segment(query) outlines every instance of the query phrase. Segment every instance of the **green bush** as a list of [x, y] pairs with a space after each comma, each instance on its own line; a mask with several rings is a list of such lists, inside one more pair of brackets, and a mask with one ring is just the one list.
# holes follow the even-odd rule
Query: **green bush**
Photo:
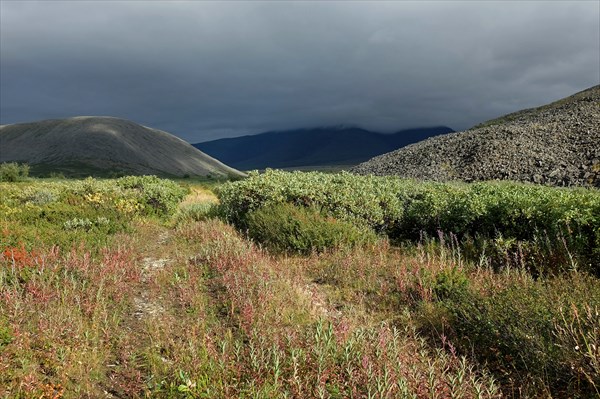
[[14, 182], [21, 181], [25, 179], [29, 176], [29, 172], [30, 168], [28, 164], [20, 164], [13, 162], [8, 163], [0, 163], [0, 182]]
[[24, 199], [26, 203], [30, 203], [36, 205], [46, 205], [55, 202], [59, 197], [58, 193], [52, 190], [46, 190], [42, 189], [40, 190], [31, 191], [31, 194]]
[[178, 205], [188, 192], [185, 188], [170, 180], [162, 179], [155, 176], [128, 176], [116, 180], [116, 186], [126, 189], [132, 189], [138, 192], [141, 198], [141, 202], [145, 207], [148, 213], [154, 213], [161, 216], [165, 216], [173, 214], [176, 210]]
[[0, 354], [2, 350], [2, 349], [11, 343], [14, 339], [14, 337], [6, 319], [5, 320], [4, 316], [0, 316]]
[[532, 386], [536, 386], [536, 380], [552, 388], [554, 397], [572, 397], [573, 392], [580, 391], [593, 395], [600, 386], [600, 317], [597, 312], [600, 307], [600, 286], [595, 278], [574, 274], [545, 280], [518, 282], [500, 290], [493, 290], [488, 296], [464, 291], [464, 295], [447, 297], [443, 304], [450, 314], [450, 324], [454, 331], [456, 341], [463, 352], [473, 354], [499, 375], [508, 380], [528, 380]]
[[456, 266], [450, 269], [444, 270], [436, 276], [433, 286], [433, 292], [437, 300], [446, 300], [444, 299], [459, 297], [468, 292], [469, 280], [463, 269]]
[[[321, 213], [385, 234], [392, 240], [419, 240], [423, 233], [436, 238], [440, 232], [456, 234], [460, 240], [477, 238], [485, 242], [500, 238], [516, 244], [506, 248], [510, 251], [529, 246], [529, 250], [542, 265], [532, 264], [525, 266], [539, 271], [568, 269], [575, 265], [600, 275], [600, 191], [593, 189], [557, 188], [510, 182], [452, 183], [418, 182], [391, 177], [358, 176], [347, 173], [334, 174], [290, 172], [268, 170], [264, 174], [250, 173], [247, 179], [222, 185], [217, 191], [221, 204], [221, 212], [227, 220], [239, 226], [247, 214], [262, 207], [288, 203], [306, 207], [316, 207]], [[475, 258], [485, 254], [480, 252], [475, 254]], [[512, 251], [505, 256], [513, 257]]]
[[273, 171], [268, 169], [264, 174], [251, 173], [247, 179], [222, 185], [217, 191], [226, 217], [235, 223], [242, 219], [246, 213], [267, 205], [290, 203], [303, 206], [314, 206], [335, 217], [368, 226], [375, 230], [384, 232], [392, 238], [418, 238], [422, 231], [435, 236], [438, 230], [462, 235], [479, 233], [494, 237], [499, 232], [506, 236], [526, 241], [542, 231], [552, 236], [562, 233], [580, 234], [594, 238], [600, 233], [600, 191], [593, 189], [582, 189], [556, 188], [511, 182], [451, 183], [418, 182], [391, 177], [359, 176], [347, 173], [333, 174]]
[[62, 225], [65, 230], [75, 230], [80, 229], [85, 231], [89, 231], [96, 227], [105, 226], [110, 224], [110, 220], [104, 217], [100, 216], [94, 220], [92, 220], [85, 218], [75, 218], [68, 220]]
[[348, 173], [332, 174], [295, 172], [291, 173], [269, 170], [265, 174], [250, 173], [248, 178], [240, 181], [227, 183], [216, 189], [224, 215], [228, 221], [238, 224], [247, 213], [264, 206], [288, 203], [305, 207], [315, 207], [330, 216], [356, 224], [369, 227], [378, 232], [387, 232], [393, 223], [401, 218], [403, 209], [401, 199], [396, 195], [407, 182], [392, 178], [358, 177]]
[[301, 253], [306, 254], [315, 251], [320, 252], [328, 249], [347, 246], [349, 247], [368, 242], [374, 242], [376, 238], [373, 232], [366, 229], [362, 229], [347, 222], [324, 216], [313, 208], [305, 208], [287, 204], [282, 204], [261, 208], [246, 215], [245, 224], [249, 237], [271, 249], [276, 251]]

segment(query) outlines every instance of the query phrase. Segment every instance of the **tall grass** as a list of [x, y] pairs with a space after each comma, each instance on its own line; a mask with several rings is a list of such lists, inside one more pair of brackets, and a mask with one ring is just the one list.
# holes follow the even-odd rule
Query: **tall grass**
[[[365, 325], [350, 317], [333, 317], [334, 313], [323, 308], [314, 312], [296, 268], [281, 263], [245, 240], [230, 227], [213, 220], [183, 226], [178, 229], [178, 238], [196, 246], [197, 254], [186, 267], [185, 273], [179, 269], [177, 273], [189, 276], [187, 281], [202, 289], [209, 300], [200, 301], [209, 307], [196, 310], [203, 316], [203, 324], [195, 323], [193, 339], [190, 331], [183, 333], [182, 342], [172, 345], [170, 350], [157, 349], [150, 358], [157, 359], [166, 354], [170, 356], [153, 364], [151, 368], [161, 375], [164, 380], [152, 388], [166, 397], [184, 391], [192, 397], [207, 395], [213, 397], [423, 397], [443, 398], [450, 392], [456, 397], [498, 397], [498, 391], [493, 379], [474, 370], [465, 359], [455, 354], [431, 350], [411, 327], [399, 328], [383, 322], [375, 322]], [[185, 303], [189, 306], [196, 302], [189, 297], [189, 290], [185, 290]], [[200, 270], [202, 285], [193, 276], [197, 276]], [[194, 320], [200, 315], [194, 312]]]
[[[0, 312], [5, 345], [0, 349], [0, 395], [12, 397], [49, 397], [68, 392], [70, 397], [102, 395], [101, 384], [108, 384], [109, 366], [119, 364], [117, 349], [120, 345], [121, 326], [133, 294], [133, 285], [139, 278], [139, 269], [134, 266], [131, 249], [124, 246], [117, 249], [103, 250], [101, 255], [95, 259], [89, 252], [73, 249], [64, 253], [56, 247], [48, 251], [26, 251], [22, 248], [6, 250], [0, 260]], [[114, 372], [119, 372], [119, 366], [114, 366]]]

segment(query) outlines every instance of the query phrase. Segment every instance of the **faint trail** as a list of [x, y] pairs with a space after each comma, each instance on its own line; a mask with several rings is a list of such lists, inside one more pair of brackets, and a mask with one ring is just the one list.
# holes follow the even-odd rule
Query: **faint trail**
[[[175, 260], [167, 256], [172, 250], [170, 243], [172, 232], [170, 228], [155, 225], [152, 231], [146, 231], [142, 238], [140, 236], [140, 251], [139, 258], [141, 258], [141, 280], [138, 288], [136, 297], [134, 297], [132, 313], [135, 319], [141, 321], [150, 318], [156, 317], [165, 312], [165, 309], [161, 303], [165, 304], [164, 299], [161, 295], [157, 296], [152, 288], [155, 276], [167, 266]], [[207, 189], [202, 187], [191, 187], [190, 192], [187, 196], [179, 205], [179, 210], [194, 204], [207, 202], [216, 203], [218, 200], [214, 193]]]
[[[121, 326], [126, 332], [127, 340], [120, 343], [122, 345], [107, 363], [108, 380], [113, 382], [102, 387], [105, 398], [119, 399], [131, 397], [121, 384], [131, 378], [131, 373], [143, 375], [149, 372], [147, 359], [144, 358], [146, 350], [152, 346], [152, 331], [158, 326], [162, 325], [162, 320], [173, 316], [178, 311], [163, 284], [169, 271], [181, 261], [178, 254], [184, 249], [174, 238], [175, 230], [171, 223], [166, 223], [155, 221], [147, 222], [143, 221], [136, 226], [135, 233], [132, 234], [134, 255], [137, 260], [135, 266], [139, 272], [139, 279], [132, 284], [129, 298], [130, 302]], [[216, 197], [208, 190], [192, 187], [191, 192], [179, 206], [180, 210], [199, 202], [216, 202]], [[171, 361], [161, 355], [159, 359], [166, 363]], [[125, 352], [130, 355], [122, 357], [118, 354]]]
[[[140, 278], [132, 289], [133, 295], [130, 306], [125, 317], [122, 322], [122, 329], [127, 331], [126, 335], [128, 339], [121, 344], [125, 346], [118, 351], [129, 350], [133, 347], [134, 353], [138, 349], [146, 348], [150, 343], [147, 331], [148, 323], [155, 320], [168, 311], [163, 305], [165, 301], [156, 285], [156, 276], [174, 261], [170, 258], [163, 255], [169, 254], [168, 249], [171, 233], [169, 229], [158, 224], [140, 225], [135, 238], [134, 250], [138, 260], [135, 266], [140, 270]], [[118, 399], [132, 397], [123, 388], [122, 383], [127, 380], [128, 373], [122, 374], [123, 370], [144, 370], [145, 364], [141, 355], [136, 356], [134, 360], [121, 357], [117, 352], [114, 358], [110, 359], [107, 365], [108, 373], [108, 380], [112, 382], [103, 387], [105, 398]]]
[[168, 241], [170, 234], [169, 236], [169, 231], [164, 231], [158, 235], [157, 244], [160, 245], [164, 244]]
[[342, 313], [338, 310], [333, 308], [328, 302], [326, 295], [316, 283], [311, 282], [304, 284], [298, 284], [294, 285], [297, 292], [309, 302], [310, 306], [310, 312], [313, 316], [327, 318], [336, 319], [342, 316]]
[[[163, 300], [162, 295], [154, 299], [150, 294], [151, 290], [149, 285], [152, 280], [153, 276], [171, 262], [171, 259], [167, 258], [162, 258], [158, 259], [151, 257], [147, 257], [142, 260], [141, 277], [141, 286], [137, 296], [134, 299], [134, 309], [133, 314], [135, 318], [140, 319], [147, 317], [154, 317], [164, 312], [164, 308], [159, 302]], [[165, 242], [168, 238], [163, 234], [161, 234], [158, 239], [157, 243]]]

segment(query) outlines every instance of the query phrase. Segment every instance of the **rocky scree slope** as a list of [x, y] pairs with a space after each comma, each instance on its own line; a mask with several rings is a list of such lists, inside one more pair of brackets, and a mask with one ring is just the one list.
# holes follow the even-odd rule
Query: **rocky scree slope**
[[455, 180], [473, 181], [505, 179], [538, 183], [559, 186], [586, 185], [600, 187], [600, 86], [596, 86], [542, 107], [519, 111], [474, 127], [470, 130], [435, 137], [374, 158], [355, 167], [352, 171], [359, 174], [398, 175], [402, 177], [440, 181]]
[[32, 165], [43, 165], [46, 170], [69, 171], [89, 170], [94, 171], [116, 171], [129, 174], [153, 174], [177, 176], [191, 175], [200, 176], [215, 176], [242, 175], [238, 171], [203, 153], [186, 142], [166, 132], [146, 127], [127, 120], [110, 117], [75, 117], [71, 118], [0, 126], [0, 162], [26, 162]]

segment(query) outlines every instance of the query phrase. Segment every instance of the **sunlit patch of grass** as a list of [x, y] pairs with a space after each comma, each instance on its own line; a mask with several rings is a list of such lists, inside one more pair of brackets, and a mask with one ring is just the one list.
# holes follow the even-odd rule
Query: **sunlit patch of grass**
[[218, 203], [218, 199], [216, 195], [209, 189], [201, 185], [190, 185], [190, 192], [180, 204], [179, 203], [180, 209], [190, 205], [200, 203]]

